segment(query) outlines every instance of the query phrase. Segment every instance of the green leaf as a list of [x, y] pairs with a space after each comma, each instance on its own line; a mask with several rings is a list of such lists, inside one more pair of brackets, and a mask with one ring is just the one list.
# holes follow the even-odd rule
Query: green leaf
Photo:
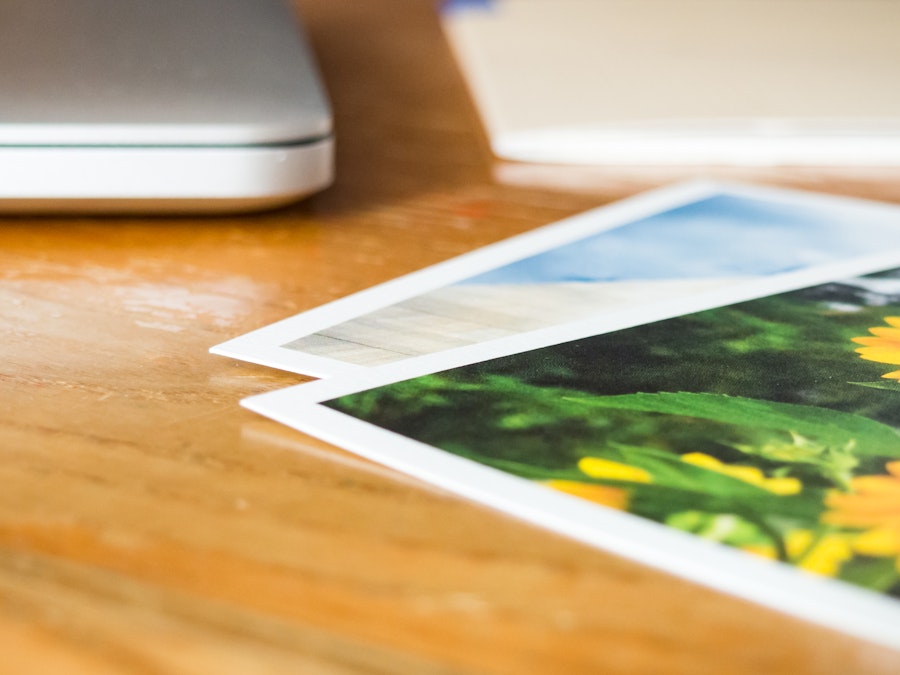
[[725, 497], [746, 498], [769, 497], [771, 493], [758, 486], [728, 475], [683, 461], [679, 455], [650, 448], [615, 445], [599, 454], [604, 458], [640, 468], [648, 472], [652, 477], [654, 485]]
[[798, 495], [786, 496], [776, 495], [761, 489], [754, 493], [738, 493], [726, 494], [714, 491], [707, 492], [650, 484], [633, 484], [627, 487], [631, 496], [629, 512], [662, 522], [672, 515], [681, 511], [694, 510], [712, 514], [735, 514], [772, 532], [776, 531], [775, 523], [787, 523], [801, 527], [815, 527], [821, 514], [824, 490], [805, 490]]
[[717, 542], [737, 547], [768, 544], [771, 540], [769, 534], [761, 529], [755, 524], [735, 514], [712, 514], [695, 510], [689, 510], [674, 513], [666, 519], [665, 524], [680, 530], [694, 534], [708, 540]]
[[851, 382], [848, 384], [876, 389], [892, 391], [900, 393], [900, 383], [896, 382], [878, 381], [872, 382]]
[[898, 583], [898, 574], [894, 557], [884, 558], [857, 558], [844, 565], [841, 571], [840, 578], [848, 582], [880, 592], [887, 592]]
[[777, 495], [757, 486], [727, 475], [682, 461], [679, 456], [663, 451], [647, 448], [616, 446], [599, 454], [602, 458], [627, 464], [646, 470], [652, 477], [652, 482], [647, 484], [616, 480], [591, 478], [576, 468], [558, 470], [542, 469], [528, 464], [474, 456], [469, 453], [458, 453], [484, 464], [535, 481], [566, 480], [625, 488], [634, 499], [632, 512], [662, 522], [673, 513], [695, 509], [714, 514], [739, 514], [758, 523], [773, 517], [781, 517], [804, 522], [808, 526], [817, 522], [821, 511], [824, 491], [806, 488], [798, 495]]
[[568, 397], [568, 400], [596, 408], [619, 409], [684, 416], [755, 428], [763, 427], [797, 434], [815, 439], [821, 444], [837, 448], [852, 449], [861, 455], [900, 457], [900, 433], [888, 425], [858, 415], [825, 408], [714, 394], [681, 392], [642, 393], [616, 396]]

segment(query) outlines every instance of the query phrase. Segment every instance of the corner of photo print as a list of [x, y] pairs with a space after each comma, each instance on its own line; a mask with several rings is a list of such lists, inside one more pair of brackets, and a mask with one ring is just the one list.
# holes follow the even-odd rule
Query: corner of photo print
[[693, 181], [648, 192], [525, 233], [307, 311], [213, 347], [213, 353], [317, 377], [358, 374], [370, 368], [459, 347], [497, 340], [601, 315], [609, 316], [761, 278], [900, 247], [900, 207], [850, 198], [773, 188]]

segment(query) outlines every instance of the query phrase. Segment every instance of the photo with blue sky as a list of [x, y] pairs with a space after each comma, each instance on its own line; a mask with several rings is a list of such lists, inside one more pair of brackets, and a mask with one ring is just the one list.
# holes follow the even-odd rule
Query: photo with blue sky
[[774, 274], [900, 246], [900, 220], [893, 227], [887, 226], [884, 218], [870, 218], [852, 203], [823, 207], [804, 204], [785, 203], [723, 193], [614, 228], [464, 280], [459, 284], [523, 284], [730, 277]]

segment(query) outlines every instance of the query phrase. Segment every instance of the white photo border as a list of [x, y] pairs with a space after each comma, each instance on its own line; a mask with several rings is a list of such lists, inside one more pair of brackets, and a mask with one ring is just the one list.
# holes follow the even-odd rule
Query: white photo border
[[691, 181], [643, 193], [563, 220], [490, 245], [342, 298], [211, 347], [211, 353], [315, 377], [329, 377], [360, 374], [372, 368], [286, 348], [285, 344], [358, 317], [451, 284], [604, 231], [616, 228], [718, 195], [724, 195], [761, 199], [777, 204], [799, 206], [851, 206], [880, 217], [887, 215], [900, 221], [900, 209], [895, 205], [848, 197], [780, 188], [707, 181]]
[[900, 650], [900, 602], [845, 583], [813, 575], [704, 540], [630, 514], [603, 507], [452, 454], [321, 405], [336, 398], [407, 379], [652, 322], [825, 283], [900, 267], [900, 251], [890, 252], [770, 277], [672, 303], [564, 325], [369, 369], [362, 376], [319, 381], [252, 397], [241, 402], [245, 407], [284, 424], [518, 518], [685, 579], [872, 642]]

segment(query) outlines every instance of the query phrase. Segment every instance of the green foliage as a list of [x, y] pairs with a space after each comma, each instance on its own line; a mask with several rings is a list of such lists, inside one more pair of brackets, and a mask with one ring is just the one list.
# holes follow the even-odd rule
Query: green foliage
[[[894, 396], [900, 384], [878, 380], [885, 368], [858, 358], [853, 341], [888, 315], [900, 315], [898, 300], [845, 284], [829, 284], [514, 355], [390, 385], [335, 400], [326, 404], [391, 430], [467, 458], [534, 481], [563, 480], [614, 486], [627, 492], [630, 512], [730, 546], [770, 546], [787, 561], [787, 536], [797, 530], [823, 536], [822, 516], [828, 490], [847, 490], [852, 476], [884, 472], [884, 463], [900, 457], [900, 399]], [[894, 560], [856, 557], [842, 565], [841, 578], [874, 589], [896, 593], [899, 583]], [[647, 482], [585, 475], [578, 463], [585, 457], [599, 458], [645, 471]], [[764, 478], [755, 483], [714, 467], [693, 465], [682, 458], [689, 453], [707, 454], [726, 467], [746, 467]], [[803, 486], [797, 494], [781, 495], [766, 489], [767, 481], [790, 478]]]
[[723, 422], [734, 425], [788, 430], [819, 439], [824, 445], [840, 447], [866, 454], [900, 457], [900, 434], [893, 428], [879, 422], [855, 415], [829, 409], [722, 395], [684, 392], [673, 393], [662, 392], [654, 394], [640, 393], [630, 395], [568, 398], [578, 403], [592, 407], [613, 408], [686, 416]]
[[894, 459], [900, 456], [900, 435], [894, 428], [864, 417], [829, 409], [722, 395], [680, 392], [676, 393], [661, 392], [656, 394], [641, 393], [630, 395], [598, 397], [578, 397], [570, 400], [595, 408], [613, 408], [691, 417], [758, 429], [784, 430], [792, 435], [794, 442], [790, 443], [769, 440], [752, 444], [739, 444], [734, 446], [748, 454], [757, 454], [763, 458], [788, 464], [797, 462], [815, 465], [825, 477], [846, 489], [860, 454]]
[[666, 524], [677, 529], [695, 534], [709, 540], [733, 546], [764, 546], [770, 542], [770, 535], [754, 523], [735, 514], [727, 513], [708, 513], [696, 510], [686, 510], [673, 513], [664, 520]]
[[874, 590], [885, 592], [889, 591], [898, 584], [898, 574], [895, 561], [890, 558], [859, 557], [854, 559], [842, 569], [841, 578], [848, 582]]
[[882, 381], [868, 382], [854, 382], [850, 383], [858, 386], [900, 393], [900, 382], [892, 381], [888, 381], [880, 380]]

